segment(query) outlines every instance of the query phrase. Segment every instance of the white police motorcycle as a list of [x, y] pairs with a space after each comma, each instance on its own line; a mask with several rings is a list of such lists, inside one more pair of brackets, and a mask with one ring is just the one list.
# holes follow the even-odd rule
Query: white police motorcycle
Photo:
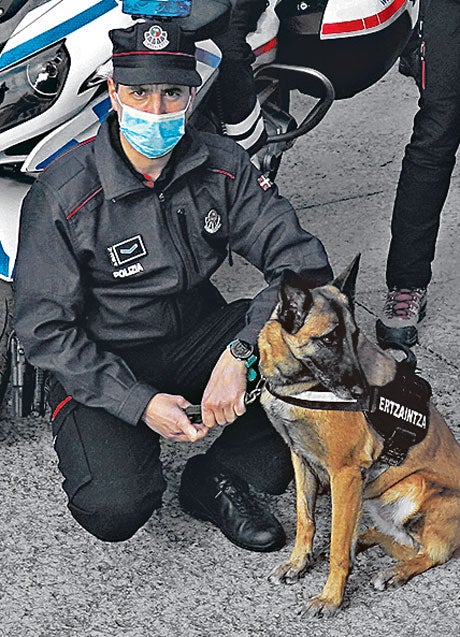
[[[9, 378], [11, 362], [16, 415], [42, 410], [43, 398], [36, 373], [28, 367], [19, 344], [14, 339], [10, 349], [13, 300], [11, 287], [14, 271], [21, 199], [34, 177], [59, 155], [95, 133], [110, 109], [105, 79], [99, 70], [111, 56], [111, 44], [107, 34], [110, 29], [128, 26], [136, 19], [154, 16], [160, 20], [178, 19], [184, 29], [196, 32], [198, 69], [203, 80], [195, 105], [197, 119], [220, 131], [221, 125], [211, 97], [221, 58], [220, 51], [210, 38], [225, 27], [233, 0], [50, 0], [0, 0], [0, 185], [2, 192], [0, 219], [0, 403]], [[375, 83], [396, 61], [410, 35], [418, 16], [418, 0], [270, 0], [256, 30], [247, 38], [256, 56], [254, 67], [258, 93], [269, 134], [268, 143], [261, 155], [262, 170], [274, 176], [283, 153], [297, 138], [310, 130], [324, 117], [334, 98], [349, 97]], [[289, 91], [294, 88], [319, 99], [299, 125], [289, 113]], [[28, 392], [23, 387], [28, 374], [32, 378]]]

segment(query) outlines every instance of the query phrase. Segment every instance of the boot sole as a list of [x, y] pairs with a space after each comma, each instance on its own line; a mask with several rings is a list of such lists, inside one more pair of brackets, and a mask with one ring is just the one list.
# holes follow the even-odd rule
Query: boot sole
[[[392, 343], [404, 345], [411, 347], [418, 343], [418, 331], [416, 326], [412, 326], [397, 328], [387, 327], [379, 318], [376, 322], [376, 336], [379, 344], [387, 346]], [[426, 304], [421, 308], [417, 324], [419, 323], [426, 317]]]

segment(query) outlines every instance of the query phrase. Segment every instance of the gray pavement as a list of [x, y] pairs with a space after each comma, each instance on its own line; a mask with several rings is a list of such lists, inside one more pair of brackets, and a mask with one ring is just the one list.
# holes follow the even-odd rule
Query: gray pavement
[[[360, 556], [346, 588], [345, 607], [334, 619], [307, 621], [300, 616], [303, 600], [320, 591], [327, 575], [327, 562], [322, 558], [299, 584], [290, 587], [269, 585], [265, 575], [288, 554], [294, 541], [295, 524], [293, 488], [280, 498], [268, 500], [287, 529], [288, 546], [277, 554], [253, 554], [231, 545], [213, 526], [190, 519], [179, 509], [176, 496], [181, 468], [188, 456], [207, 446], [207, 441], [195, 445], [165, 444], [163, 454], [168, 486], [164, 506], [131, 541], [121, 544], [104, 544], [85, 534], [67, 512], [47, 419], [12, 420], [8, 405], [4, 407], [0, 424], [0, 637], [143, 637], [209, 637], [216, 634], [232, 637], [273, 637], [418, 636], [459, 634], [460, 623], [459, 560], [454, 560], [414, 579], [402, 589], [380, 593], [370, 587], [371, 578], [390, 561], [378, 548]], [[359, 252], [363, 253], [357, 293], [358, 319], [364, 331], [373, 337], [374, 323], [384, 298], [384, 273], [391, 209], [404, 146], [408, 139], [417, 98], [416, 86], [393, 71], [377, 85], [353, 99], [334, 105], [326, 120], [285, 156], [278, 180], [279, 189], [294, 202], [304, 226], [322, 238], [337, 273]], [[459, 233], [460, 173], [456, 171], [443, 217], [426, 320], [420, 331], [421, 344], [415, 348], [420, 368], [433, 385], [437, 405], [460, 441], [459, 336], [460, 287], [458, 237]], [[239, 260], [233, 269], [226, 267], [216, 277], [228, 299], [254, 293], [261, 285], [261, 277], [247, 264]], [[327, 496], [320, 499], [318, 519], [318, 546], [327, 540], [329, 508]], [[295, 107], [300, 109], [305, 98], [295, 96]]]

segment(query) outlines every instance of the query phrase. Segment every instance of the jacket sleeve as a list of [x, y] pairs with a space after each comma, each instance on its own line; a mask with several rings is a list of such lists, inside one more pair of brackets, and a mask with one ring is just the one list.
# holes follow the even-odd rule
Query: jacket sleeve
[[266, 181], [248, 160], [245, 153], [237, 152], [240, 164], [236, 171], [237, 178], [233, 183], [233, 198], [229, 215], [230, 247], [259, 269], [263, 274], [268, 285], [253, 300], [247, 314], [247, 324], [237, 336], [243, 340], [255, 344], [261, 329], [270, 316], [277, 301], [277, 290], [282, 271], [288, 268], [302, 275], [312, 288], [329, 282], [333, 277], [326, 252], [320, 240], [301, 227], [296, 213], [288, 201], [279, 195], [276, 186]]
[[75, 400], [90, 407], [102, 408], [113, 415], [133, 425], [137, 424], [150, 400], [158, 391], [137, 379], [122, 359], [109, 352], [99, 349], [96, 343], [89, 338], [84, 329], [85, 290], [83, 285], [84, 275], [75, 254], [70, 225], [66, 220], [54, 192], [48, 191], [44, 184], [36, 182], [27, 195], [22, 205], [19, 240], [19, 247], [14, 276], [15, 300], [15, 330], [25, 350], [27, 359], [35, 366], [51, 372]]

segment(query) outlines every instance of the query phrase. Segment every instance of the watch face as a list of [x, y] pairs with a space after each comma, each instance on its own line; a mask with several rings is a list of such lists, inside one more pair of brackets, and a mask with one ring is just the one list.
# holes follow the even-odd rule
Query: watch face
[[237, 339], [230, 344], [230, 350], [233, 356], [239, 359], [244, 360], [248, 359], [252, 354], [255, 348], [247, 342]]

